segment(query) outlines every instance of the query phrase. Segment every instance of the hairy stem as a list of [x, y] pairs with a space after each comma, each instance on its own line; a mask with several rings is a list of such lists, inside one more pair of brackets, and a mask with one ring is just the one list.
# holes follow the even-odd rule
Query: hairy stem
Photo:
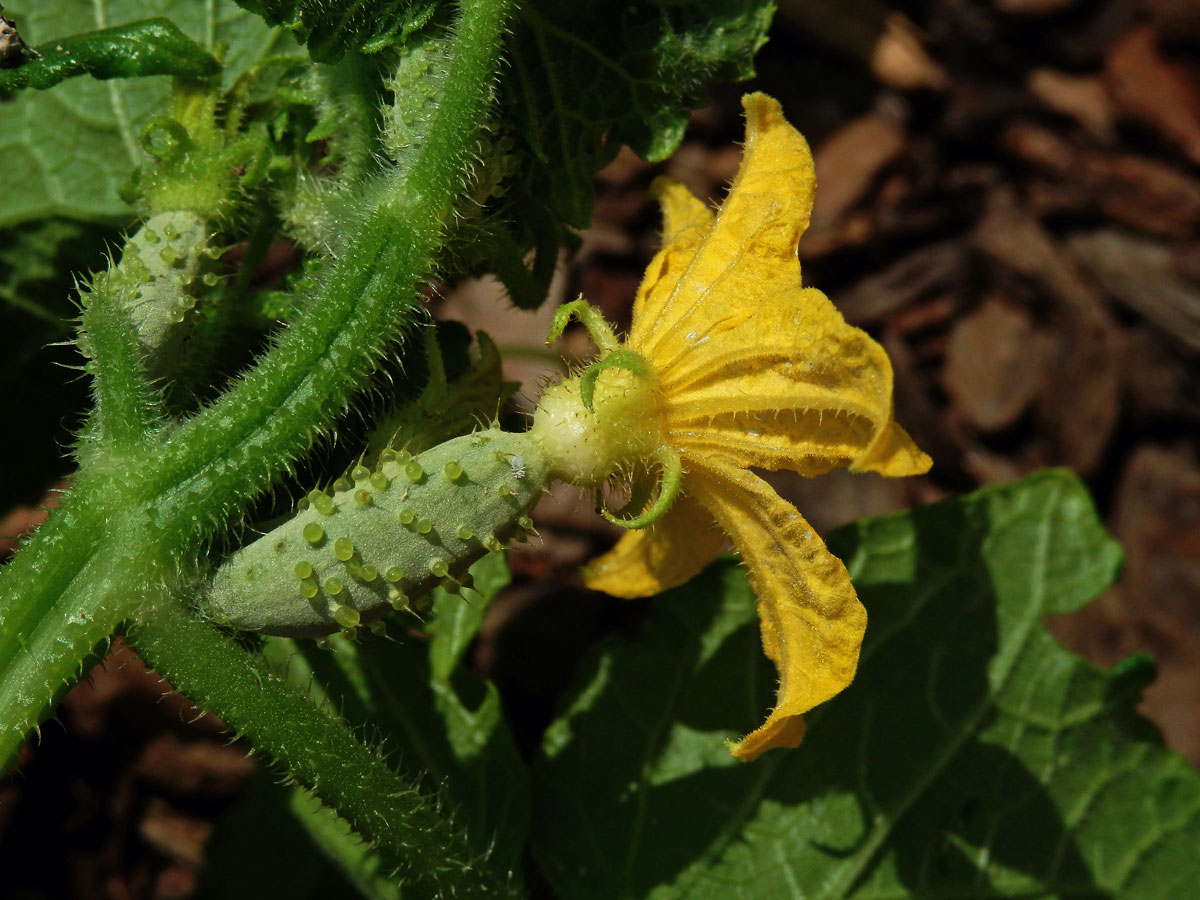
[[82, 314], [82, 324], [89, 345], [105, 348], [87, 363], [85, 369], [93, 374], [93, 395], [95, 403], [92, 423], [83, 439], [97, 441], [100, 446], [86, 449], [88, 455], [103, 450], [118, 456], [142, 450], [148, 436], [161, 422], [161, 413], [144, 371], [144, 362], [135, 331], [114, 292], [121, 290], [108, 279], [98, 284]]
[[121, 514], [105, 501], [117, 489], [108, 481], [93, 479], [77, 485], [38, 533], [33, 545], [0, 570], [0, 759], [0, 771], [12, 765], [28, 733], [48, 717], [63, 694], [77, 680], [96, 651], [103, 647], [133, 606], [144, 599], [147, 586], [162, 582], [153, 556], [138, 558], [138, 552], [149, 540], [147, 524], [140, 515]]
[[[433, 270], [455, 202], [468, 183], [468, 164], [479, 122], [484, 122], [501, 53], [509, 0], [463, 0], [450, 49], [450, 77], [416, 158], [361, 192], [366, 212], [338, 258], [330, 261], [305, 310], [250, 370], [215, 403], [178, 427], [160, 430], [131, 353], [130, 333], [100, 320], [89, 351], [116, 375], [105, 386], [108, 423], [121, 423], [119, 448], [102, 446], [83, 457], [73, 492], [0, 576], [0, 764], [10, 765], [22, 742], [79, 674], [85, 659], [130, 615], [145, 619], [157, 600], [176, 591], [204, 545], [332, 424], [402, 330], [419, 316], [418, 290]], [[168, 659], [164, 677], [175, 681]]]
[[499, 63], [507, 0], [470, 0], [463, 4], [451, 50], [450, 79], [415, 161], [399, 167], [363, 198], [368, 209], [351, 242], [327, 265], [317, 291], [305, 311], [250, 371], [213, 405], [185, 424], [157, 461], [152, 477], [163, 490], [177, 485], [176, 499], [187, 509], [225, 513], [212, 497], [249, 497], [266, 486], [285, 465], [307, 449], [318, 430], [330, 425], [406, 324], [417, 318], [419, 289], [434, 267], [456, 199], [464, 187], [478, 123], [484, 121], [491, 96], [490, 85]]
[[508, 878], [491, 871], [470, 849], [465, 832], [444, 818], [429, 799], [353, 735], [346, 723], [318, 707], [274, 672], [257, 653], [248, 653], [172, 599], [131, 627], [127, 636], [139, 654], [161, 674], [169, 673], [172, 684], [254, 743], [255, 748], [328, 805], [374, 847], [386, 866], [393, 868], [414, 897], [515, 897]]

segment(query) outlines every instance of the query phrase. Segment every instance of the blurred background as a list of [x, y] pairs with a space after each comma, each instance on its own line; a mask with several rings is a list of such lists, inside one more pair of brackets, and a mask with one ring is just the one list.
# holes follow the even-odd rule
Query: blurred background
[[[1200, 78], [1200, 0], [936, 0], [882, 5], [874, 0], [791, 0], [782, 4], [753, 82], [715, 91], [710, 105], [694, 113], [685, 143], [666, 164], [648, 165], [626, 151], [597, 176], [595, 218], [576, 257], [562, 266], [550, 302], [538, 313], [512, 311], [488, 281], [446, 287], [434, 301], [435, 315], [487, 330], [505, 351], [507, 376], [523, 385], [514, 403], [526, 409], [562, 364], [541, 345], [553, 306], [580, 293], [624, 326], [644, 267], [658, 247], [659, 214], [645, 193], [654, 176], [666, 173], [718, 202], [740, 162], [740, 94], [760, 89], [778, 98], [815, 150], [819, 187], [811, 228], [799, 246], [806, 282], [827, 292], [848, 319], [883, 342], [896, 368], [896, 417], [936, 462], [929, 476], [901, 481], [840, 472], [812, 480], [772, 474], [774, 483], [823, 534], [847, 522], [1013, 479], [1044, 466], [1069, 466], [1082, 476], [1127, 555], [1120, 583], [1083, 612], [1048, 623], [1063, 643], [1105, 667], [1140, 649], [1154, 654], [1160, 671], [1142, 706], [1170, 746], [1200, 765]], [[22, 758], [28, 778], [0, 782], [0, 869], [56, 840], [62, 864], [40, 885], [13, 896], [186, 897], [193, 891], [214, 821], [235, 804], [255, 765], [210, 716], [202, 719], [119, 646], [68, 699], [60, 718]], [[575, 570], [616, 538], [585, 497], [564, 487], [548, 496], [535, 517], [542, 537], [513, 551], [514, 585], [496, 601], [471, 659], [499, 684], [523, 750], [531, 753], [581, 655], [604, 633], [635, 630], [644, 606], [584, 591]], [[6, 474], [0, 534], [13, 535], [32, 523], [85, 392], [46, 354], [0, 365], [3, 390], [35, 392], [60, 446], [24, 448], [45, 478], [31, 485], [27, 472]], [[586, 335], [570, 330], [558, 349], [569, 358], [589, 355]]]

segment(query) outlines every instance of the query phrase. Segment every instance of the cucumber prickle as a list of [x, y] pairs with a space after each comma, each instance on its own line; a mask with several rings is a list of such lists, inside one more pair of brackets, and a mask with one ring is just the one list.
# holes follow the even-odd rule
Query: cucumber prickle
[[248, 631], [298, 637], [312, 637], [372, 623], [393, 609], [402, 609], [440, 583], [456, 581], [470, 565], [514, 535], [532, 528], [528, 514], [544, 490], [550, 465], [540, 447], [525, 434], [512, 434], [490, 429], [447, 441], [414, 457], [392, 450], [384, 451], [374, 472], [360, 465], [338, 483], [332, 496], [316, 490], [308, 495], [307, 507], [283, 524], [231, 556], [217, 571], [205, 610], [217, 622]]

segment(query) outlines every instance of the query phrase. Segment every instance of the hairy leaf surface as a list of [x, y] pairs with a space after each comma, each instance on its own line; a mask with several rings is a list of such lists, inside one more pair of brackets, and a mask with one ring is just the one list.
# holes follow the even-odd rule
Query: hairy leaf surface
[[651, 161], [665, 159], [681, 142], [690, 109], [705, 104], [708, 84], [750, 78], [754, 54], [764, 41], [773, 6], [763, 0], [730, 0], [685, 4], [668, 2], [629, 4], [532, 0], [519, 8], [510, 45], [511, 75], [500, 84], [498, 115], [480, 144], [474, 195], [460, 210], [461, 223], [453, 245], [454, 268], [470, 274], [495, 273], [517, 306], [532, 308], [543, 302], [561, 250], [578, 245], [572, 229], [588, 227], [593, 203], [592, 174], [612, 160], [623, 143]]
[[268, 23], [292, 29], [307, 46], [313, 59], [319, 62], [335, 62], [348, 52], [377, 52], [393, 44], [402, 43], [407, 36], [429, 21], [438, 8], [438, 0], [239, 0], [240, 5], [263, 16]]
[[705, 104], [705, 86], [716, 81], [739, 81], [751, 77], [753, 56], [764, 41], [773, 6], [761, 0], [716, 0], [704, 3], [656, 2], [629, 4], [566, 0], [539, 0], [522, 6], [512, 57], [515, 78], [507, 83], [507, 114], [513, 117], [534, 156], [545, 165], [533, 167], [532, 196], [543, 196], [553, 210], [575, 228], [588, 226], [593, 195], [587, 177], [611, 160], [623, 143], [651, 162], [664, 159], [680, 144], [690, 108]]

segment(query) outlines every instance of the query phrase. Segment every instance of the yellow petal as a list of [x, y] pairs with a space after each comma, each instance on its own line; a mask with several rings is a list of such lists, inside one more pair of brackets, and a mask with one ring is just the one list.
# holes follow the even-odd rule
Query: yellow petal
[[749, 580], [757, 595], [763, 647], [778, 669], [779, 683], [776, 706], [762, 726], [742, 739], [732, 750], [734, 757], [749, 762], [769, 748], [797, 746], [803, 736], [803, 714], [843, 690], [854, 678], [867, 615], [858, 599], [845, 568], [793, 507], [774, 493], [770, 486], [748, 471], [716, 465], [691, 471], [689, 483], [697, 500], [706, 506], [721, 527], [730, 535], [746, 566]]
[[717, 217], [677, 183], [661, 181], [655, 187], [663, 208], [665, 247], [649, 267], [635, 306], [629, 346], [653, 361], [667, 412], [671, 440], [689, 456], [717, 456], [742, 465], [792, 469], [806, 475], [819, 474], [840, 465], [898, 475], [926, 470], [929, 459], [892, 427], [892, 370], [884, 350], [864, 332], [849, 325], [822, 292], [803, 288], [795, 246], [808, 220], [815, 181], [811, 157], [804, 139], [783, 119], [778, 103], [759, 94], [746, 96], [747, 134], [745, 160]]
[[752, 314], [774, 292], [771, 283], [782, 274], [786, 285], [799, 285], [800, 270], [794, 249], [810, 218], [815, 175], [811, 153], [802, 136], [784, 120], [778, 102], [762, 94], [750, 94], [742, 98], [747, 120], [744, 159], [725, 202], [701, 240], [698, 215], [687, 219], [694, 226], [677, 232], [667, 225], [674, 238], [651, 263], [636, 302], [629, 346], [666, 365], [690, 349], [690, 345], [716, 328], [725, 328]]
[[662, 244], [666, 246], [674, 244], [698, 244], [711, 229], [715, 217], [708, 205], [694, 195], [682, 184], [672, 179], [660, 176], [651, 184], [650, 193], [659, 203], [663, 218]]
[[588, 588], [627, 598], [651, 596], [687, 582], [713, 560], [724, 545], [726, 538], [715, 526], [712, 515], [685, 494], [679, 497], [667, 515], [647, 528], [626, 533], [610, 552], [592, 561], [582, 571]]
[[662, 242], [663, 248], [651, 262], [635, 299], [630, 344], [635, 343], [638, 333], [645, 339], [662, 319], [662, 304], [670, 295], [669, 286], [677, 281], [677, 273], [683, 271], [711, 230], [715, 217], [711, 209], [680, 183], [666, 177], [659, 177], [651, 184], [651, 194], [658, 200], [663, 218]]
[[889, 417], [881, 426], [861, 414], [817, 409], [774, 409], [770, 412], [721, 411], [714, 404], [707, 414], [688, 419], [678, 416], [671, 419], [667, 434], [686, 460], [720, 459], [737, 466], [753, 466], [770, 470], [787, 469], [811, 478], [841, 466], [856, 472], [871, 471], [891, 478], [923, 474], [931, 469], [932, 459], [918, 448], [907, 433]]
[[787, 468], [810, 476], [839, 465], [896, 475], [926, 472], [930, 461], [892, 421], [892, 370], [884, 349], [861, 330], [848, 325], [822, 292], [796, 287], [789, 295], [779, 296], [732, 329], [713, 334], [674, 366], [657, 367], [662, 393], [669, 398], [666, 410], [671, 440], [688, 452], [716, 455], [738, 463], [772, 469]]
[[905, 430], [893, 421], [878, 433], [872, 445], [849, 467], [854, 471], [872, 471], [890, 477], [900, 477], [925, 473], [932, 467], [932, 459], [919, 449]]

